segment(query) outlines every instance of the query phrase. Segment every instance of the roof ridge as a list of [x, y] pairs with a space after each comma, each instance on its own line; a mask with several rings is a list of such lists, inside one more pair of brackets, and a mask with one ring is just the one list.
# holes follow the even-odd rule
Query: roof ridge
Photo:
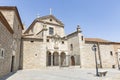
[[58, 19], [53, 15], [45, 15], [47, 16], [42, 16], [38, 18], [35, 18], [41, 20], [49, 17], [53, 17], [57, 22], [63, 25], [65, 24], [61, 23], [63, 22]]
[[111, 41], [100, 38], [85, 38], [85, 41], [89, 41], [102, 42], [111, 42]]
[[0, 6], [0, 10], [14, 10], [19, 21], [22, 29], [24, 29], [23, 26], [21, 18], [17, 7], [15, 6]]

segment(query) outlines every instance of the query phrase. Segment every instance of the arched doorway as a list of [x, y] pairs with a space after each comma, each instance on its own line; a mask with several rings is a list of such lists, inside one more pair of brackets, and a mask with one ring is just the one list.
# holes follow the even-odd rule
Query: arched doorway
[[59, 64], [59, 56], [58, 52], [54, 52], [53, 55], [53, 66], [58, 66]]
[[66, 66], [66, 55], [63, 51], [60, 56], [61, 58], [61, 66]]
[[74, 56], [71, 56], [71, 65], [74, 66], [75, 64], [75, 60]]
[[47, 66], [51, 66], [51, 53], [49, 52], [47, 52]]

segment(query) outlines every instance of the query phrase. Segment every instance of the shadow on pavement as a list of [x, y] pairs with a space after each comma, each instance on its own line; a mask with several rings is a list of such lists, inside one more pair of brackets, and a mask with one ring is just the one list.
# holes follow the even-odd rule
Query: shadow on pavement
[[0, 80], [6, 80], [11, 76], [15, 74], [17, 72], [12, 72], [0, 78]]

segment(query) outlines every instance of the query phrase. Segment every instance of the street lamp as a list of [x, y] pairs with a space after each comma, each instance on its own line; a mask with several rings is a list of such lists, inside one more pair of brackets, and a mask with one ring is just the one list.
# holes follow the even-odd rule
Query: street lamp
[[96, 68], [96, 76], [100, 76], [98, 75], [98, 71], [97, 60], [96, 52], [97, 50], [97, 46], [95, 44], [92, 46], [92, 50], [93, 50], [95, 54], [95, 58]]

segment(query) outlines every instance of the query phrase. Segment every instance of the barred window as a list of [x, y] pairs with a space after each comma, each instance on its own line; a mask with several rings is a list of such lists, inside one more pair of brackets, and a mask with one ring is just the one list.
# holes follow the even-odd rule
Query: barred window
[[3, 59], [4, 57], [5, 50], [2, 48], [0, 50], [0, 58]]
[[49, 34], [52, 35], [54, 34], [54, 29], [51, 27], [49, 27]]
[[73, 48], [73, 44], [70, 44], [70, 49], [72, 52]]
[[110, 50], [110, 55], [113, 56], [113, 52], [111, 51]]

